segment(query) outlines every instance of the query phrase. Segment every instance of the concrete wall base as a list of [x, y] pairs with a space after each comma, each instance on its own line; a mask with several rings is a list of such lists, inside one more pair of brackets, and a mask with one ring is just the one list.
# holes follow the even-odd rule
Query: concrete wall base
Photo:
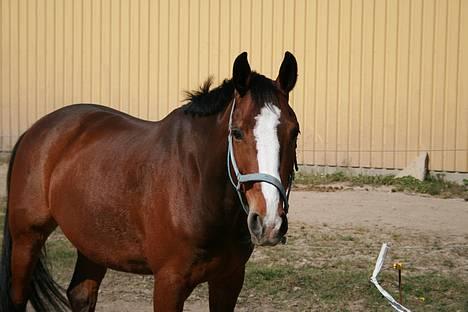
[[[399, 169], [378, 169], [374, 168], [352, 167], [326, 166], [310, 165], [299, 165], [299, 172], [305, 174], [334, 174], [332, 173], [342, 172], [346, 175], [354, 176], [359, 175], [377, 176], [378, 175], [396, 175], [403, 170]], [[438, 176], [442, 176], [445, 180], [457, 183], [462, 184], [464, 179], [468, 179], [468, 173], [456, 172], [429, 171], [429, 174], [434, 177]]]

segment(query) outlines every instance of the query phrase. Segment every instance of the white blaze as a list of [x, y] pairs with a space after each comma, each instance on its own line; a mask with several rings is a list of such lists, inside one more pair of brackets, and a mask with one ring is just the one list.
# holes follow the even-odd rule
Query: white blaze
[[[266, 105], [261, 109], [260, 114], [255, 117], [256, 123], [254, 130], [254, 134], [257, 145], [257, 157], [259, 172], [271, 175], [281, 180], [279, 176], [279, 155], [280, 149], [277, 131], [281, 110], [271, 103], [266, 103]], [[275, 186], [265, 182], [261, 182], [261, 187], [266, 203], [266, 208], [265, 225], [275, 225], [275, 229], [281, 227], [281, 219], [278, 214], [277, 210], [279, 199], [279, 193]]]

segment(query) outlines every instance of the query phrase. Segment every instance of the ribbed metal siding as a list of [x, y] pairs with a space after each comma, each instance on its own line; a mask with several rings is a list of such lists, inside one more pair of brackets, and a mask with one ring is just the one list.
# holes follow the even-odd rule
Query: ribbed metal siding
[[262, 0], [180, 0], [176, 1], [124, 0], [36, 0], [1, 0], [0, 49], [1, 150], [9, 150], [21, 132], [46, 113], [65, 105], [80, 102], [93, 102], [111, 106], [141, 117], [157, 120], [179, 105], [183, 97], [182, 90], [193, 89], [212, 74], [217, 82], [231, 76], [232, 62], [240, 51], [248, 51], [253, 69], [275, 78], [285, 49], [292, 51], [298, 59], [300, 72], [297, 86], [291, 99], [302, 125], [299, 156], [301, 162], [310, 164], [386, 168], [402, 168], [421, 151], [429, 151], [431, 170], [468, 172], [468, 0]]

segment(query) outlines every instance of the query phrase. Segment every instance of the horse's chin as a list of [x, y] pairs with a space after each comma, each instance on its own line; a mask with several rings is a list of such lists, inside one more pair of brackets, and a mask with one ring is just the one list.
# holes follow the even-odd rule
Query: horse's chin
[[251, 235], [251, 239], [252, 243], [256, 246], [268, 246], [270, 247], [278, 245], [279, 243], [283, 243], [285, 241], [285, 237], [279, 237], [272, 239], [258, 239], [255, 235]]

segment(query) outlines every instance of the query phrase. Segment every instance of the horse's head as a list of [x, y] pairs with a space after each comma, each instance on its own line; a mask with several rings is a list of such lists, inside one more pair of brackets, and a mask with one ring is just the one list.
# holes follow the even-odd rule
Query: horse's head
[[299, 125], [294, 112], [289, 103], [289, 93], [293, 88], [297, 79], [297, 63], [295, 57], [287, 51], [275, 81], [251, 71], [245, 51], [236, 58], [233, 68], [233, 82], [236, 91], [231, 113], [230, 130], [230, 144], [228, 156], [232, 154], [229, 163], [231, 174], [237, 175], [237, 186], [247, 201], [248, 211], [248, 225], [252, 240], [257, 245], [276, 245], [287, 232], [287, 191], [290, 186], [296, 159], [296, 141], [299, 131]]

